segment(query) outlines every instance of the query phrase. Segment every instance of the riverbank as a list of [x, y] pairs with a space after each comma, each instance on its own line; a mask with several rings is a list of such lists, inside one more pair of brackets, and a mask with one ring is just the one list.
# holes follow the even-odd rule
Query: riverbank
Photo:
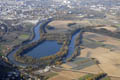
[[[37, 64], [39, 66], [43, 67], [49, 65], [57, 64], [61, 64], [64, 59], [65, 57], [66, 59], [67, 54], [70, 54], [68, 53], [69, 47], [68, 49], [70, 42], [70, 40], [68, 39], [64, 41], [62, 46], [60, 50], [60, 52], [59, 50], [56, 54], [49, 56], [43, 57], [38, 59], [28, 56], [21, 55], [21, 53], [26, 53], [30, 50], [31, 52], [31, 48], [32, 49], [36, 46], [42, 43], [45, 39], [46, 38], [41, 37], [43, 38], [39, 38], [41, 39], [36, 42], [33, 42], [33, 43], [21, 48], [20, 50], [19, 48], [19, 52], [18, 50], [14, 56], [16, 60], [17, 61], [24, 64]], [[76, 30], [72, 30], [74, 31], [70, 33], [73, 33], [73, 35], [78, 32], [80, 31], [78, 29], [74, 29]], [[44, 40], [41, 40], [42, 39]]]
[[[23, 46], [24, 46], [29, 43], [36, 40], [33, 39], [35, 38], [35, 34], [32, 35], [34, 36], [30, 37], [32, 38], [25, 41], [21, 44], [16, 46], [14, 46], [13, 50], [8, 53], [7, 57], [10, 63], [19, 65], [19, 63], [17, 63], [14, 59], [13, 54], [19, 49]], [[38, 22], [36, 25], [39, 29], [40, 25], [38, 24], [40, 24], [45, 21], [40, 21], [42, 22]], [[35, 33], [35, 31], [34, 31], [36, 27], [33, 28], [33, 33]], [[38, 31], [39, 31], [39, 30], [38, 29]], [[39, 36], [39, 35], [38, 34], [38, 36]], [[20, 65], [21, 65], [21, 64], [20, 63]]]
[[[79, 48], [82, 39], [82, 35], [84, 31], [87, 32], [91, 31], [96, 32], [100, 32], [101, 30], [100, 31], [90, 28], [85, 27], [87, 28], [75, 28], [71, 29], [70, 33], [62, 35], [53, 33], [51, 34], [52, 33], [47, 33], [45, 29], [45, 28], [50, 21], [51, 23], [51, 19], [48, 20], [43, 22], [38, 26], [39, 27], [35, 29], [38, 31], [33, 33], [35, 33], [36, 36], [37, 34], [37, 39], [35, 36], [34, 38], [31, 42], [30, 40], [31, 43], [20, 47], [20, 49], [16, 50], [14, 55], [15, 60], [23, 64], [36, 64], [42, 66], [42, 65], [44, 66], [50, 64], [48, 65], [54, 64], [58, 63], [57, 64], [63, 63], [62, 62], [67, 55], [72, 54], [70, 55], [71, 59], [67, 61], [70, 61], [71, 60], [80, 54], [80, 46]], [[39, 58], [38, 59], [34, 57], [26, 55], [23, 54], [27, 54], [34, 49], [45, 42], [47, 41], [45, 40], [56, 40], [61, 43], [62, 43], [62, 45], [61, 49], [57, 51], [53, 54], [52, 52], [51, 55], [47, 55]], [[76, 32], [77, 33], [79, 32], [81, 33], [79, 33], [77, 38], [75, 37], [72, 36], [77, 36]], [[68, 47], [70, 46], [70, 43], [73, 43], [71, 44], [72, 48]], [[36, 51], [35, 51], [30, 54], [33, 54], [34, 53], [35, 55]], [[37, 62], [41, 62], [42, 61], [45, 63], [39, 63]], [[107, 32], [104, 30], [102, 30], [102, 32]], [[41, 55], [44, 53], [40, 53]], [[52, 43], [51, 45], [53, 45]], [[42, 52], [41, 50], [40, 52]], [[39, 29], [41, 30], [38, 30]], [[79, 31], [80, 30], [82, 31]], [[73, 39], [75, 40], [72, 40]], [[71, 51], [72, 50], [74, 51]]]
[[[8, 58], [11, 59], [11, 60], [14, 63], [15, 62], [16, 65], [17, 61], [21, 63], [26, 64], [28, 62], [26, 61], [26, 63], [24, 63], [24, 61], [23, 61], [23, 57], [24, 59], [29, 60], [29, 56], [25, 56], [26, 58], [24, 58], [24, 56], [20, 57], [21, 56], [21, 53], [25, 53], [25, 52], [28, 52], [30, 50], [36, 47], [37, 45], [39, 45], [40, 43], [44, 42], [45, 39], [44, 34], [45, 34], [45, 26], [51, 21], [51, 19], [48, 20], [42, 23], [40, 26], [39, 25], [37, 29], [38, 32], [33, 32], [40, 35], [37, 35], [37, 38], [34, 37], [34, 39], [31, 41], [30, 42], [27, 42], [27, 44], [25, 43], [23, 46], [21, 45], [21, 47], [19, 47], [18, 45], [16, 49], [13, 49], [11, 53], [13, 53], [10, 56], [8, 55]], [[17, 60], [12, 59], [14, 58], [13, 55], [15, 56], [15, 58], [17, 58]], [[32, 42], [31, 44], [30, 42]], [[16, 53], [18, 53], [17, 55]], [[17, 64], [18, 65], [19, 63]], [[39, 30], [39, 29], [41, 29]], [[38, 32], [40, 32], [38, 33]], [[27, 44], [29, 44], [27, 45]], [[31, 62], [31, 61], [29, 63]], [[20, 65], [22, 65], [20, 64]], [[41, 26], [41, 27], [40, 26]], [[40, 28], [39, 27], [40, 27]], [[40, 34], [39, 33], [40, 33]], [[40, 39], [39, 38], [40, 38]], [[38, 39], [39, 39], [39, 40]], [[38, 41], [37, 40], [38, 40]], [[30, 44], [29, 43], [30, 43]], [[26, 45], [25, 45], [26, 44]], [[14, 54], [15, 54], [15, 55]], [[19, 59], [19, 60], [18, 59]]]

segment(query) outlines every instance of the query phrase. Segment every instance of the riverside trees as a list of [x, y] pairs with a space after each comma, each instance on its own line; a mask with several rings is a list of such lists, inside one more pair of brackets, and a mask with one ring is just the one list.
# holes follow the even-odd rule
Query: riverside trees
[[[68, 50], [68, 41], [65, 41], [63, 44], [62, 49], [61, 47], [60, 51], [55, 54], [51, 56], [41, 57], [43, 58], [38, 59], [28, 56], [21, 55], [19, 54], [24, 53], [25, 50], [23, 50], [28, 48], [29, 50], [31, 48], [31, 44], [28, 44], [30, 45], [26, 47], [26, 45], [24, 49], [24, 47], [18, 50], [14, 56], [16, 60], [17, 61], [22, 63], [31, 64], [36, 64], [42, 66], [44, 66], [58, 63], [60, 62], [61, 64], [61, 60], [62, 61], [64, 57], [66, 57]], [[34, 43], [33, 45], [37, 44], [38, 43]]]
[[67, 61], [70, 61], [74, 58], [80, 54], [80, 47], [79, 47], [82, 42], [82, 36], [84, 31], [82, 30], [81, 30], [76, 38], [75, 43], [75, 48], [74, 52], [71, 57], [67, 58], [66, 62]]
[[[51, 37], [51, 34], [46, 33], [44, 30], [45, 25], [43, 25], [48, 23], [44, 23], [40, 30], [40, 40], [37, 41], [30, 44], [24, 46], [18, 50], [14, 56], [16, 60], [16, 61], [27, 64], [36, 64], [43, 67], [44, 66], [53, 64], [57, 64], [62, 63], [62, 62], [66, 57], [68, 53], [68, 50], [71, 38], [72, 38], [72, 34], [73, 35], [77, 32], [81, 30], [79, 28], [75, 28], [72, 30], [71, 30], [69, 34], [63, 34], [65, 35], [57, 34], [57, 35], [54, 33], [55, 34], [52, 34], [56, 36], [53, 36]], [[60, 50], [60, 51], [53, 55], [40, 58], [41, 59], [32, 58], [34, 57], [25, 56], [24, 54], [26, 53], [41, 43], [47, 39], [50, 39], [50, 41], [52, 37], [53, 40], [53, 37], [55, 37], [56, 40], [59, 36], [58, 35], [60, 35], [61, 35], [59, 39], [63, 39], [61, 40], [62, 42], [62, 46]], [[70, 58], [72, 58], [76, 57], [79, 53], [79, 45], [80, 43], [79, 38], [81, 37], [78, 37], [77, 41], [75, 42], [76, 46], [75, 44], [76, 48], [74, 49], [76, 50], [72, 57]], [[43, 53], [41, 52], [41, 54], [45, 54]]]

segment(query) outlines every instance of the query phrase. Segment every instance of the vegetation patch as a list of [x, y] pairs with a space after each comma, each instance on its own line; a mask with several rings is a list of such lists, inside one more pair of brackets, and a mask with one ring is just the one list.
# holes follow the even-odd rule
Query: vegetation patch
[[84, 76], [78, 79], [81, 80], [85, 80], [89, 78], [89, 77], [93, 77], [93, 75], [92, 74], [88, 74]]
[[30, 27], [31, 29], [34, 25], [35, 24], [29, 23], [25, 23], [24, 26], [26, 27]]
[[0, 45], [0, 56], [1, 56], [5, 55], [3, 54], [3, 50], [5, 50], [5, 47], [4, 47]]
[[29, 38], [29, 35], [25, 34], [23, 34], [19, 36], [19, 39], [25, 40]]
[[120, 24], [116, 24], [117, 27], [120, 27]]
[[51, 78], [59, 74], [57, 73], [49, 73], [47, 76], [47, 78]]
[[81, 80], [110, 80], [107, 76], [107, 74], [105, 73], [100, 73], [95, 75], [91, 74], [88, 74], [78, 79]]
[[101, 80], [110, 80], [110, 78], [108, 77], [106, 77]]

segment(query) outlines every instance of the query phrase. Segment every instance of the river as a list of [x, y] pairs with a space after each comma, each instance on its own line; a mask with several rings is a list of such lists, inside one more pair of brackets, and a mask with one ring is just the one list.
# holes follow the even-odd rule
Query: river
[[[24, 55], [31, 56], [35, 58], [38, 58], [48, 56], [55, 54], [57, 53], [55, 52], [58, 52], [62, 46], [62, 45], [57, 43], [57, 41], [43, 41], [45, 42], [41, 43], [37, 46], [31, 50], [24, 54]], [[34, 27], [34, 38], [30, 41], [26, 43], [29, 44], [35, 41], [38, 41], [40, 38], [40, 28], [43, 22], [42, 20], [41, 22]], [[19, 48], [22, 48], [20, 47], [19, 47], [15, 49], [9, 53], [7, 57], [8, 57], [8, 58], [11, 63], [16, 65], [19, 66], [19, 65], [26, 66], [26, 64], [23, 64], [18, 62], [14, 59], [14, 55]], [[75, 43], [75, 38], [79, 32], [80, 31], [76, 32], [73, 36], [71, 40], [70, 47], [69, 45], [68, 57], [70, 57], [74, 51], [74, 46], [75, 48], [74, 41]], [[45, 24], [44, 26], [46, 26]]]
[[71, 57], [75, 50], [75, 42], [76, 38], [78, 35], [80, 31], [79, 28], [73, 35], [71, 40], [70, 43], [68, 53], [67, 58]]

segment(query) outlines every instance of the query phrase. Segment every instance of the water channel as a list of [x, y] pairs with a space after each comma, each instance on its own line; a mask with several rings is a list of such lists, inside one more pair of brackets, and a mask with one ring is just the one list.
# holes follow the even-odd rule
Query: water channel
[[[55, 54], [57, 53], [55, 52], [58, 52], [62, 46], [62, 45], [57, 43], [57, 41], [43, 41], [45, 42], [41, 43], [37, 46], [31, 50], [26, 53], [25, 54], [25, 55], [35, 57], [33, 58], [38, 58], [48, 56]], [[42, 24], [43, 21], [41, 22], [34, 27], [34, 37], [30, 42], [26, 43], [29, 44], [35, 41], [38, 41], [40, 38], [40, 28]], [[18, 62], [14, 59], [14, 55], [16, 52], [20, 47], [19, 47], [15, 49], [9, 53], [7, 57], [8, 57], [9, 60], [12, 64], [25, 66], [27, 64], [23, 64]], [[74, 47], [75, 38], [79, 32], [78, 30], [73, 36], [71, 40], [70, 47], [69, 45], [68, 57], [70, 57], [74, 51], [74, 49], [75, 45]], [[48, 24], [44, 25], [45, 26]]]

